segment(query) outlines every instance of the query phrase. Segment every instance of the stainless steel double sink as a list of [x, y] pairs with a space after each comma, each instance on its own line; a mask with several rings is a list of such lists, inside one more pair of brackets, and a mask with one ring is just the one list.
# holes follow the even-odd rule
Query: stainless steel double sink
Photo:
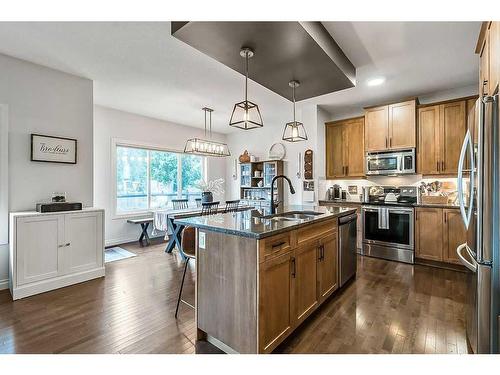
[[292, 211], [283, 213], [278, 214], [263, 216], [262, 219], [266, 219], [277, 222], [284, 221], [297, 221], [308, 220], [312, 219], [317, 216], [322, 214], [314, 211]]

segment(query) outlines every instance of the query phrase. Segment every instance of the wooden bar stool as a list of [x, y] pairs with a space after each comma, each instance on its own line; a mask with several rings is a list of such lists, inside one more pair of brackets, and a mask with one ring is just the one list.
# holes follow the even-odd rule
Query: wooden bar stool
[[188, 302], [182, 299], [182, 293], [187, 269], [190, 259], [195, 260], [196, 255], [195, 248], [195, 243], [196, 235], [195, 228], [193, 227], [186, 226], [182, 233], [181, 242], [181, 246], [179, 250], [185, 259], [185, 264], [181, 283], [177, 302], [175, 314], [175, 318], [177, 318], [180, 301], [194, 309], [194, 306]]
[[188, 199], [172, 199], [172, 203], [173, 207], [174, 210], [187, 209], [188, 207]]

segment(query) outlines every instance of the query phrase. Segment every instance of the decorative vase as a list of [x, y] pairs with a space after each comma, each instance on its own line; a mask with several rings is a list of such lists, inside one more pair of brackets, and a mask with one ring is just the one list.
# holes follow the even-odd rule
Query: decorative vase
[[204, 192], [202, 192], [202, 203], [208, 203], [213, 202], [213, 196], [212, 192], [208, 191]]

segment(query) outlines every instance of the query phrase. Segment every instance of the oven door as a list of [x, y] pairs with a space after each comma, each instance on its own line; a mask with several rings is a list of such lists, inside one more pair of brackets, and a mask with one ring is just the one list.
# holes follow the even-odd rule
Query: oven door
[[395, 154], [373, 155], [366, 155], [366, 175], [378, 175], [399, 174], [401, 171], [401, 155], [394, 153]]
[[374, 207], [362, 207], [363, 223], [363, 241], [366, 243], [382, 245], [405, 249], [414, 249], [414, 214], [412, 208], [401, 207], [372, 206]]

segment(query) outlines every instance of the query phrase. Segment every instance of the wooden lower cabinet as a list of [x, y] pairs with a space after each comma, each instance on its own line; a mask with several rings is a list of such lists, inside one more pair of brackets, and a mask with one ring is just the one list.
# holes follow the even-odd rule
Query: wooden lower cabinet
[[338, 247], [337, 234], [333, 234], [323, 239], [320, 243], [318, 250], [317, 274], [318, 278], [318, 297], [320, 303], [330, 296], [338, 287], [339, 280], [338, 279]]
[[467, 241], [467, 234], [460, 211], [456, 209], [443, 209], [444, 228], [443, 237], [443, 260], [450, 263], [461, 264], [461, 263], [456, 252], [457, 247]]
[[293, 261], [292, 252], [288, 253], [266, 261], [260, 265], [259, 276], [259, 352], [267, 352], [272, 351], [283, 338], [287, 336], [292, 329], [293, 324], [292, 317], [292, 300], [293, 296], [292, 287], [292, 267]]
[[[337, 225], [335, 220], [328, 222], [323, 222], [307, 228], [307, 232], [298, 230], [290, 234], [292, 245], [289, 252], [277, 256], [271, 259], [267, 258], [259, 263], [258, 329], [259, 339], [258, 349], [259, 353], [268, 353], [275, 349], [285, 338], [329, 297], [338, 287], [338, 260]], [[331, 229], [326, 233], [324, 229], [327, 223]], [[264, 240], [269, 243], [274, 242], [272, 237]], [[316, 237], [305, 234], [318, 233]], [[299, 240], [307, 237], [307, 240]]]
[[317, 240], [297, 248], [295, 251], [295, 256], [292, 260], [292, 286], [295, 294], [293, 319], [298, 323], [302, 322], [317, 307], [319, 299], [317, 288], [317, 265], [320, 251]]
[[416, 208], [415, 233], [415, 254], [417, 258], [428, 260], [458, 264], [460, 263], [456, 254], [456, 248], [461, 244], [466, 242], [466, 232], [459, 209], [454, 209], [421, 207]]

